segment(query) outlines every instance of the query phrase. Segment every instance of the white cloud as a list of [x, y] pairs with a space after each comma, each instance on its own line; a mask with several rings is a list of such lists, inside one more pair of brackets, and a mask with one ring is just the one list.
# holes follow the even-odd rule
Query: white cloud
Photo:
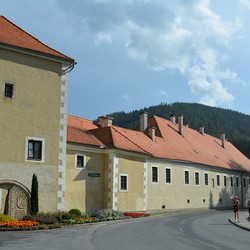
[[163, 97], [167, 97], [167, 95], [168, 95], [166, 91], [162, 89], [159, 90], [158, 89], [155, 93], [154, 91], [154, 95], [160, 98]]
[[[139, 60], [144, 63], [150, 68], [157, 71], [170, 69], [175, 70], [186, 77], [191, 93], [199, 96], [201, 102], [213, 105], [217, 105], [221, 103], [228, 104], [232, 103], [234, 98], [225, 85], [225, 81], [243, 83], [237, 73], [225, 66], [227, 58], [227, 51], [232, 40], [242, 28], [242, 24], [237, 18], [232, 20], [223, 20], [221, 16], [214, 12], [211, 7], [211, 0], [192, 0], [188, 1], [176, 0], [170, 0], [166, 1], [158, 0], [125, 0], [121, 1], [103, 0], [86, 0], [83, 5], [81, 0], [75, 0], [74, 5], [70, 3], [58, 1], [58, 5], [66, 11], [78, 25], [83, 26], [93, 35], [95, 44], [99, 45], [103, 42], [114, 45], [114, 41], [118, 38], [124, 42], [129, 57], [134, 60]], [[250, 1], [244, 0], [240, 0], [241, 3], [250, 8]], [[128, 96], [124, 94], [123, 98], [129, 100]]]
[[112, 38], [111, 34], [109, 34], [104, 32], [100, 32], [96, 34], [94, 41], [96, 45], [100, 45], [102, 43], [106, 43], [111, 44], [112, 42]]
[[129, 99], [131, 98], [127, 95], [129, 94], [125, 94], [122, 96], [124, 100], [125, 99], [127, 101], [131, 100]]
[[250, 10], [250, 0], [238, 0], [249, 10]]

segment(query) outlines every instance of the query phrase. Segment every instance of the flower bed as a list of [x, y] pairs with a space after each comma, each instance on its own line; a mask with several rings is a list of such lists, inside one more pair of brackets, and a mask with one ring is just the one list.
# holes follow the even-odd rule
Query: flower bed
[[39, 224], [39, 222], [35, 221], [13, 221], [9, 222], [0, 222], [0, 227], [16, 228], [30, 228], [36, 226], [40, 225]]
[[123, 216], [126, 218], [134, 218], [145, 217], [149, 216], [149, 214], [141, 212], [123, 212]]

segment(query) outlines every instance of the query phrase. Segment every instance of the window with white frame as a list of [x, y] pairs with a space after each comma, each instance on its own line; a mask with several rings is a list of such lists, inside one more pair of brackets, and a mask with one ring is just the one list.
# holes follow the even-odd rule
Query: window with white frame
[[184, 182], [187, 186], [188, 185], [190, 180], [189, 179], [189, 172], [190, 171], [186, 170], [184, 172]]
[[120, 174], [120, 191], [128, 191], [128, 175], [126, 174]]
[[232, 188], [234, 184], [233, 181], [233, 176], [231, 176], [230, 179], [230, 185]]
[[200, 183], [199, 176], [199, 172], [195, 172], [195, 185], [199, 185]]
[[205, 186], [208, 186], [208, 173], [204, 173], [204, 180]]
[[158, 167], [156, 166], [152, 166], [152, 183], [158, 183]]
[[220, 186], [220, 175], [217, 174], [216, 176], [217, 186]]
[[75, 167], [78, 168], [85, 168], [86, 166], [86, 155], [82, 154], [76, 154], [75, 157]]
[[239, 187], [239, 179], [240, 178], [236, 177], [236, 187]]
[[25, 150], [25, 159], [28, 161], [38, 161], [43, 162], [44, 160], [44, 159], [45, 139], [41, 138], [31, 137], [26, 137]]
[[224, 183], [224, 187], [228, 186], [227, 185], [227, 177], [226, 176], [222, 177], [225, 179], [223, 179]]
[[171, 169], [170, 168], [166, 168], [165, 170], [166, 176], [166, 183], [171, 183]]

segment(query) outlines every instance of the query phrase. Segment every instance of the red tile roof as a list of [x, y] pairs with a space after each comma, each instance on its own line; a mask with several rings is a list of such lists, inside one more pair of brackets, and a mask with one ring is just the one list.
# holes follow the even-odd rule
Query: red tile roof
[[93, 123], [95, 122], [92, 121], [77, 117], [68, 115], [67, 120], [67, 141], [72, 143], [76, 143], [94, 146], [104, 146], [102, 142], [90, 133], [87, 131], [89, 130], [97, 128], [98, 126]]
[[[102, 128], [91, 121], [80, 118], [73, 118], [69, 116], [68, 130], [72, 126], [79, 129], [81, 128], [86, 131], [95, 138], [108, 148], [114, 148], [133, 152], [142, 153], [156, 158], [173, 160], [205, 165], [225, 168], [235, 170], [239, 170], [250, 171], [250, 160], [245, 156], [227, 140], [225, 149], [222, 146], [221, 140], [207, 134], [202, 135], [200, 132], [184, 126], [184, 136], [180, 135], [178, 131], [178, 124], [175, 124], [165, 119], [155, 116], [151, 117], [148, 121], [148, 127], [156, 127], [156, 139], [155, 143], [148, 135], [147, 130], [143, 133], [143, 132], [121, 128], [121, 127], [114, 126]], [[90, 141], [80, 134], [72, 134], [68, 134], [68, 143], [73, 141], [85, 144], [90, 144]], [[78, 135], [81, 139], [77, 137]]]
[[11, 47], [21, 49], [35, 53], [42, 54], [62, 60], [72, 62], [72, 64], [75, 60], [49, 47], [32, 36], [14, 24], [3, 16], [0, 16], [0, 45], [10, 46]]

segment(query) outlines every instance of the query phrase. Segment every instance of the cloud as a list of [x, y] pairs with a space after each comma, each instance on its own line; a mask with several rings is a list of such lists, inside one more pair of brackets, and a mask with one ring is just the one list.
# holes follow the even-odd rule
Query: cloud
[[158, 89], [155, 93], [154, 91], [154, 95], [160, 98], [163, 97], [167, 97], [167, 95], [168, 95], [166, 91], [162, 89], [159, 90]]
[[121, 97], [127, 101], [131, 100], [129, 99], [131, 98], [127, 95], [129, 94], [125, 94]]
[[107, 33], [100, 32], [96, 34], [94, 41], [96, 45], [100, 45], [102, 43], [106, 43], [111, 44], [112, 42], [112, 35]]
[[[85, 0], [83, 5], [82, 0], [75, 0], [74, 5], [69, 1], [62, 2], [57, 0], [58, 6], [70, 15], [73, 21], [93, 35], [93, 42], [98, 45], [104, 42], [113, 44], [118, 38], [124, 42], [127, 54], [129, 58], [143, 62], [148, 67], [153, 70], [159, 71], [166, 70], [174, 70], [186, 77], [188, 85], [192, 94], [199, 96], [200, 102], [211, 105], [228, 104], [233, 102], [234, 98], [226, 86], [224, 82], [242, 82], [236, 72], [226, 67], [227, 57], [227, 50], [229, 50], [231, 41], [235, 38], [237, 33], [242, 30], [242, 24], [239, 18], [231, 20], [223, 20], [221, 16], [216, 13], [212, 9], [210, 0], [192, 0], [188, 1], [176, 0], [170, 0], [166, 1], [158, 0], [123, 0], [119, 1], [109, 0]], [[248, 7], [250, 7], [249, 1], [245, 0], [239, 0]], [[126, 94], [122, 97], [126, 99]]]

